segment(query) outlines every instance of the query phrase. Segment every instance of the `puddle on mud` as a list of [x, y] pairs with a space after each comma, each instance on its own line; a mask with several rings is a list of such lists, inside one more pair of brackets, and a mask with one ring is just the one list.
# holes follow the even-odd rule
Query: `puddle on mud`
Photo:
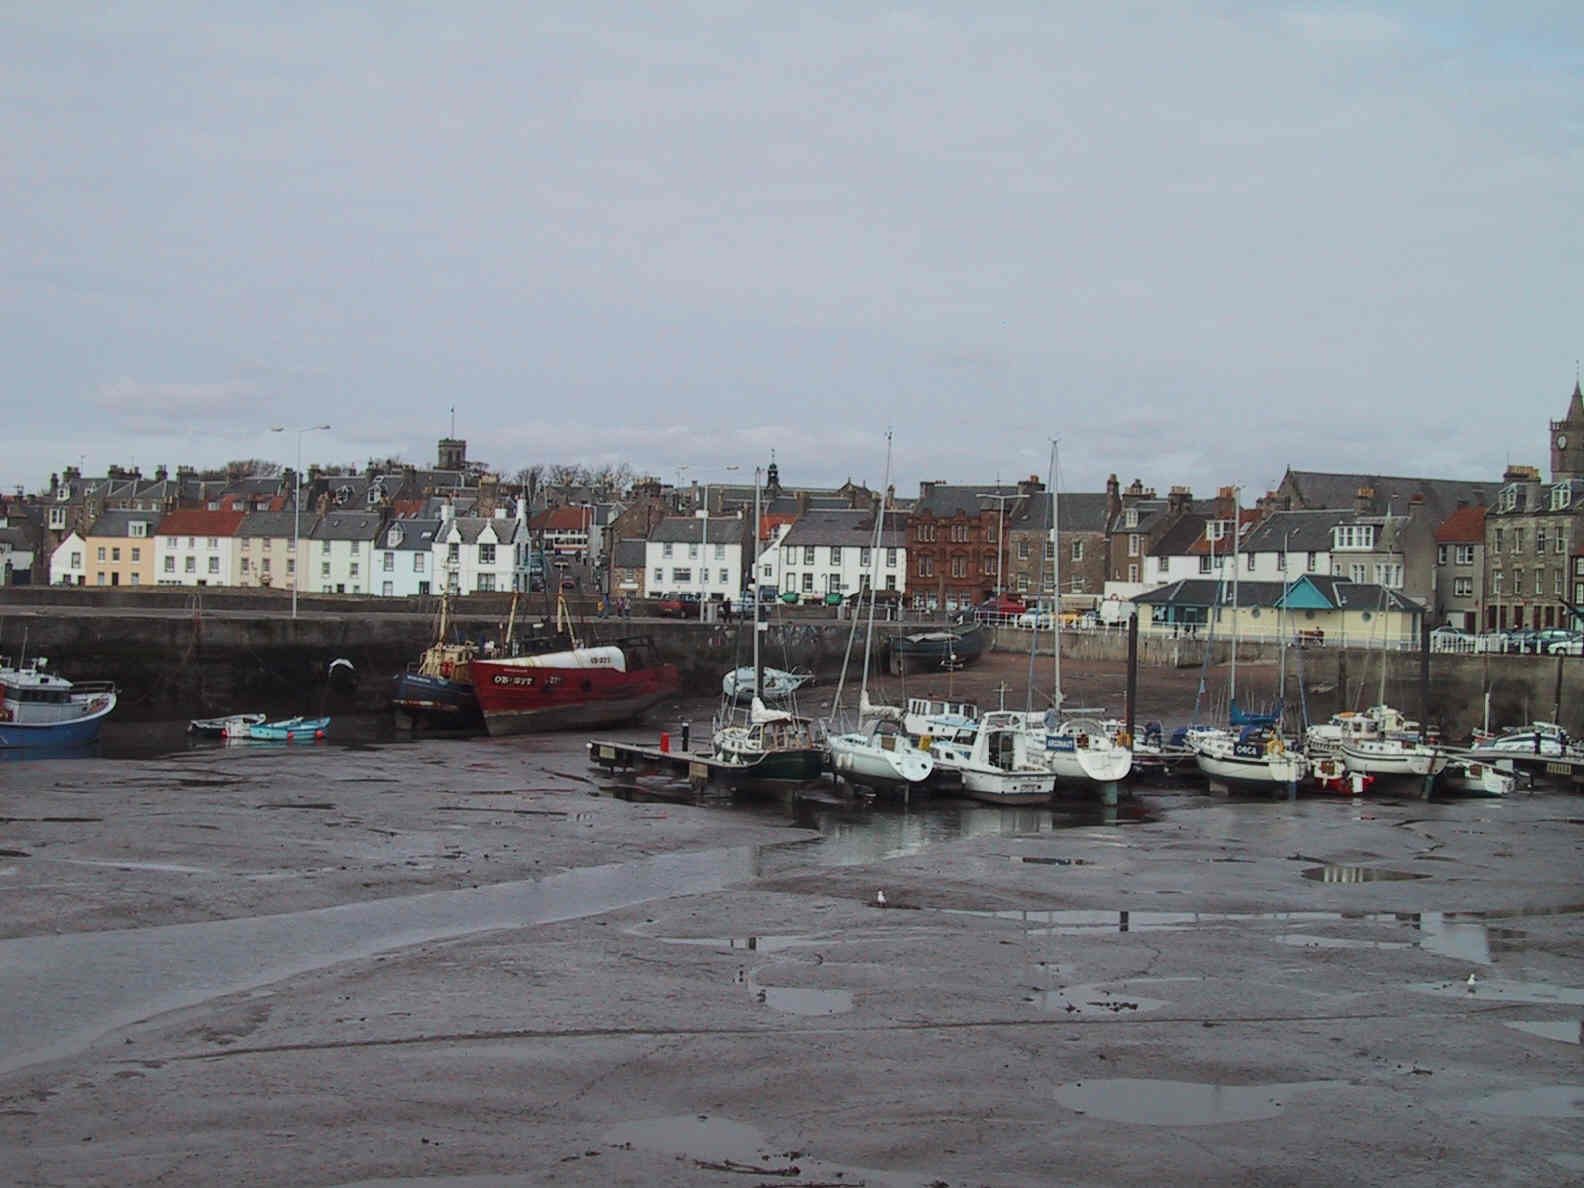
[[750, 977], [746, 984], [756, 1000], [776, 1010], [803, 1016], [823, 1016], [851, 1012], [855, 1003], [850, 990], [758, 985]]
[[1462, 980], [1408, 984], [1408, 989], [1425, 994], [1494, 1001], [1539, 1004], [1584, 1005], [1584, 989], [1533, 982], [1519, 982], [1496, 980], [1479, 980], [1471, 987]]
[[812, 944], [816, 939], [812, 934], [796, 935], [775, 936], [717, 937], [689, 938], [675, 937], [651, 937], [659, 943], [708, 947], [731, 951], [741, 950], [769, 953], [792, 947]]
[[1293, 1098], [1310, 1091], [1339, 1087], [1343, 1082], [1331, 1080], [1257, 1085], [1234, 1085], [1137, 1079], [1107, 1079], [1066, 1083], [1055, 1088], [1056, 1102], [1080, 1113], [1117, 1122], [1163, 1126], [1193, 1126], [1260, 1120], [1279, 1116]]
[[600, 1138], [606, 1145], [654, 1152], [676, 1158], [691, 1159], [700, 1169], [739, 1174], [758, 1174], [765, 1182], [869, 1184], [875, 1188], [901, 1188], [922, 1182], [918, 1174], [880, 1172], [876, 1169], [827, 1162], [796, 1150], [777, 1151], [770, 1148], [758, 1128], [700, 1113], [631, 1121], [611, 1127]]
[[1576, 1020], [1560, 1020], [1558, 1021], [1504, 1021], [1504, 1025], [1513, 1029], [1543, 1038], [1576, 1045], [1584, 1044], [1584, 1021]]
[[1328, 865], [1305, 869], [1301, 875], [1306, 879], [1328, 883], [1358, 883], [1382, 881], [1402, 881], [1428, 878], [1427, 874], [1351, 865]]
[[1545, 1118], [1584, 1117], [1584, 1085], [1554, 1085], [1533, 1087], [1494, 1094], [1477, 1100], [1468, 1106], [1468, 1110], [1506, 1117]]

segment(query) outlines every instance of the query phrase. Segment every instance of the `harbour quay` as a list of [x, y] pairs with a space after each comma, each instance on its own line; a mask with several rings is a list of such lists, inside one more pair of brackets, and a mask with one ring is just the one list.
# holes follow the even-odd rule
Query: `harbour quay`
[[0, 764], [0, 1141], [10, 1182], [83, 1184], [940, 1185], [1407, 1182], [1575, 1183], [1584, 1164], [1579, 1048], [1584, 956], [1578, 945], [1581, 817], [1576, 793], [1551, 788], [1490, 800], [1212, 798], [1185, 786], [1142, 788], [1111, 815], [937, 802], [922, 807], [837, 803], [821, 789], [709, 808], [670, 801], [665, 787], [610, 784], [588, 764], [580, 735], [253, 750], [209, 747], [153, 758]]

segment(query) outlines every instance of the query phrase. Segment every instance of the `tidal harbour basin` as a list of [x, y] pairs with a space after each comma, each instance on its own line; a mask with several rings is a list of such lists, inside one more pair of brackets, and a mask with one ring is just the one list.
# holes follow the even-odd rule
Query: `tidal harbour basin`
[[319, 746], [149, 746], [144, 753], [0, 765], [0, 1181], [22, 1185], [986, 1185], [1224, 1183], [1565, 1184], [1584, 1180], [1583, 808], [1575, 791], [1542, 786], [1494, 801], [1391, 796], [1215, 797], [1188, 783], [1137, 784], [1111, 812], [1089, 803], [1008, 809], [938, 798], [912, 804], [846, 798], [824, 782], [720, 804], [683, 803], [662, 783], [619, 783], [587, 762], [584, 734], [500, 739], [349, 735]]

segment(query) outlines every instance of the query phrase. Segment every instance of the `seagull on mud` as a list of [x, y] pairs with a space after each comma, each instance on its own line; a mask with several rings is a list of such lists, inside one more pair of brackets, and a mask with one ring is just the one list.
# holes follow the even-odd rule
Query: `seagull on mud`
[[1477, 979], [1475, 973], [1471, 972], [1468, 976], [1466, 983], [1469, 993], [1476, 993], [1475, 989], [1477, 984]]
[[887, 903], [883, 890], [879, 890], [876, 894], [876, 905], [883, 906]]

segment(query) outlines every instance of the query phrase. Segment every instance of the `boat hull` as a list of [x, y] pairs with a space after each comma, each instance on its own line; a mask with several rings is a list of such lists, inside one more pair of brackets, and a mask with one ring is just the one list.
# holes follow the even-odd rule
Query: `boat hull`
[[1125, 747], [1085, 748], [1062, 749], [1050, 745], [1054, 740], [1047, 737], [1046, 762], [1055, 774], [1058, 781], [1065, 783], [1116, 783], [1126, 778], [1132, 770], [1133, 753]]
[[981, 769], [968, 767], [961, 770], [962, 791], [966, 796], [984, 803], [1004, 805], [1031, 805], [1048, 803], [1054, 797], [1055, 777], [1049, 774], [1025, 772], [1010, 772], [997, 769]]
[[393, 680], [391, 700], [394, 710], [406, 715], [415, 724], [454, 728], [479, 727], [485, 724], [473, 684], [414, 672], [399, 673]]
[[528, 667], [476, 660], [471, 665], [475, 691], [486, 728], [493, 737], [617, 724], [638, 717], [656, 704], [680, 694], [680, 681], [676, 666], [667, 664], [629, 672], [606, 668], [562, 668], [547, 666]]
[[1247, 786], [1273, 787], [1295, 784], [1307, 774], [1308, 763], [1303, 756], [1290, 750], [1275, 755], [1241, 756], [1197, 749], [1194, 759], [1200, 771], [1210, 779]]
[[1448, 762], [1448, 756], [1443, 753], [1423, 748], [1401, 749], [1381, 749], [1344, 745], [1340, 754], [1349, 771], [1377, 777], [1426, 777], [1441, 774]]
[[938, 769], [927, 753], [905, 745], [891, 749], [875, 745], [868, 736], [834, 736], [828, 742], [831, 769], [838, 775], [854, 783], [889, 788], [913, 787], [924, 783]]
[[758, 782], [779, 782], [802, 783], [818, 779], [824, 771], [824, 756], [822, 750], [810, 747], [767, 752], [756, 756], [749, 754], [718, 754], [714, 757], [734, 770], [728, 774], [735, 776], [736, 768], [741, 770], [743, 779]]
[[69, 721], [32, 725], [16, 723], [0, 723], [0, 747], [11, 749], [47, 749], [80, 747], [97, 740], [104, 720], [115, 707], [116, 697], [112, 694], [106, 707], [89, 715]]

